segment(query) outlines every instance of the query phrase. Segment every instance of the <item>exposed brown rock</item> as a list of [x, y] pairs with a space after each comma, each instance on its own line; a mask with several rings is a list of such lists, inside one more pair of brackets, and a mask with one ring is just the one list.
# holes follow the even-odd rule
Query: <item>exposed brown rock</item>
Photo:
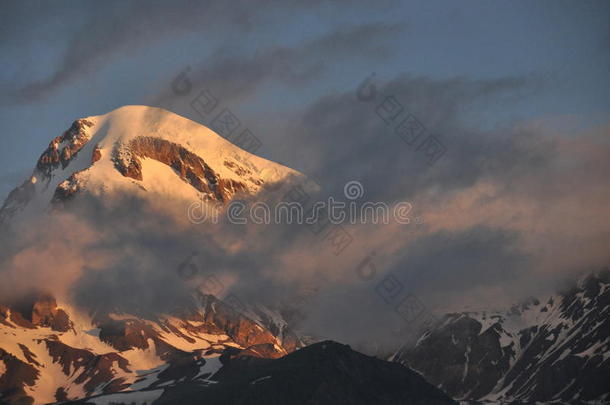
[[136, 319], [122, 320], [113, 320], [108, 318], [102, 323], [97, 326], [100, 328], [100, 339], [105, 342], [111, 345], [119, 351], [127, 350], [133, 348], [146, 349], [149, 347], [148, 338], [156, 338], [156, 333], [152, 327], [141, 321]]
[[16, 325], [21, 327], [26, 328], [34, 329], [36, 326], [29, 320], [24, 317], [20, 312], [13, 310], [11, 310], [10, 315], [10, 321]]
[[37, 163], [37, 170], [47, 176], [61, 164], [62, 168], [65, 168], [82, 147], [88, 142], [90, 138], [86, 131], [87, 127], [92, 127], [93, 123], [84, 119], [80, 119], [73, 122], [70, 128], [61, 135], [53, 139], [46, 150], [41, 155]]
[[252, 172], [248, 169], [243, 166], [239, 165], [234, 162], [228, 161], [226, 159], [223, 163], [226, 167], [230, 169], [238, 175], [241, 176], [245, 177], [247, 175], [252, 175]]
[[18, 345], [22, 351], [28, 363], [32, 364], [36, 366], [41, 366], [41, 365], [36, 359], [37, 356], [28, 349], [28, 347], [20, 343]]
[[106, 393], [118, 391], [127, 387], [128, 385], [124, 383], [123, 379], [115, 379], [113, 368], [114, 363], [125, 372], [130, 372], [128, 361], [117, 353], [109, 353], [101, 355], [97, 355], [87, 350], [74, 348], [63, 343], [58, 340], [48, 339], [45, 342], [49, 353], [52, 357], [54, 362], [58, 363], [62, 366], [62, 370], [67, 377], [72, 373], [78, 373], [78, 377], [73, 381], [77, 384], [85, 383], [84, 388], [88, 394], [92, 393], [101, 383], [108, 383], [103, 392]]
[[62, 332], [68, 331], [73, 326], [67, 314], [62, 309], [58, 309], [55, 299], [51, 295], [43, 294], [34, 302], [32, 310], [31, 320], [34, 325], [51, 327], [54, 330]]
[[[243, 347], [249, 347], [255, 345], [264, 344], [268, 343], [272, 345], [278, 341], [275, 336], [269, 331], [261, 327], [256, 323], [233, 309], [228, 305], [210, 295], [201, 296], [204, 307], [203, 320], [205, 326], [213, 332], [221, 332], [227, 334], [234, 341]], [[278, 351], [283, 354], [288, 353], [283, 348]]]
[[[169, 366], [158, 374], [156, 380], [149, 388], [159, 387], [178, 380], [188, 381], [208, 377], [199, 374], [206, 361], [205, 356], [216, 354], [226, 357], [254, 358], [258, 360], [279, 358], [287, 354], [288, 350], [283, 349], [281, 341], [265, 324], [259, 324], [212, 296], [204, 296], [203, 306], [192, 303], [181, 307], [181, 312], [168, 317], [145, 313], [140, 314], [142, 318], [121, 316], [123, 320], [98, 310], [94, 317], [94, 322], [99, 329], [99, 339], [115, 348], [118, 352], [97, 354], [86, 348], [75, 348], [61, 341], [58, 334], [39, 338], [36, 342], [44, 345], [53, 363], [58, 364], [66, 378], [65, 383], [58, 381], [53, 388], [57, 401], [72, 401], [67, 388], [69, 384], [82, 386], [86, 395], [91, 395], [102, 387], [102, 393], [112, 393], [127, 389], [130, 385], [126, 379], [116, 376], [119, 369], [128, 374], [135, 375], [127, 359], [121, 356], [120, 352], [134, 348], [144, 349], [154, 347], [156, 354]], [[0, 306], [0, 324], [14, 328], [15, 324], [28, 328], [51, 327], [57, 330], [68, 331], [72, 326], [68, 317], [57, 305], [55, 299], [49, 294], [34, 293], [9, 306]], [[18, 379], [0, 380], [0, 396], [11, 405], [32, 404], [24, 387], [34, 384], [47, 365], [25, 343], [19, 345], [22, 361], [14, 357], [14, 353], [6, 353], [7, 358], [6, 365], [7, 373], [17, 373]], [[158, 327], [164, 332], [192, 343], [197, 341], [192, 337], [205, 333], [226, 336], [212, 343], [210, 348], [184, 351], [164, 341]], [[237, 348], [230, 345], [239, 345], [244, 348]], [[66, 319], [62, 327], [61, 319]]]
[[113, 160], [118, 171], [124, 176], [139, 180], [143, 179], [141, 158], [149, 158], [154, 159], [173, 168], [180, 178], [190, 184], [199, 191], [218, 201], [225, 202], [238, 192], [248, 190], [244, 183], [230, 179], [223, 179], [200, 157], [182, 146], [159, 138], [145, 136], [141, 136], [131, 140], [127, 145], [118, 145], [113, 152]]
[[79, 174], [83, 171], [74, 173], [67, 179], [60, 183], [57, 187], [54, 193], [52, 201], [53, 203], [64, 202], [72, 198], [81, 188], [81, 184], [79, 181]]
[[67, 393], [63, 387], [58, 387], [55, 394], [55, 399], [60, 402], [67, 401], [68, 399]]
[[101, 159], [101, 151], [98, 145], [96, 145], [92, 153], [92, 158], [91, 163], [93, 164]]
[[10, 317], [11, 313], [10, 308], [7, 307], [3, 305], [0, 305], [0, 324], [10, 327], [14, 328], [14, 327], [10, 322]]
[[0, 360], [5, 364], [6, 372], [0, 376], [0, 393], [2, 393], [2, 402], [11, 405], [31, 405], [33, 402], [33, 398], [29, 397], [25, 391], [25, 387], [34, 385], [40, 373], [33, 366], [22, 361], [0, 348]]
[[9, 321], [20, 327], [32, 329], [38, 327], [49, 327], [54, 330], [60, 332], [64, 332], [70, 330], [73, 326], [66, 312], [58, 308], [56, 301], [51, 295], [42, 293], [25, 294], [18, 303], [16, 302], [9, 306], [0, 306], [0, 323], [6, 324]]

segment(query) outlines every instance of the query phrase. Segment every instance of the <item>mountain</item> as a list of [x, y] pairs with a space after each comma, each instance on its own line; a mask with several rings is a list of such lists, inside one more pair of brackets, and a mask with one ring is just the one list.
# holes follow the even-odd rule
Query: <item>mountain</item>
[[166, 387], [178, 382], [196, 380], [202, 383], [221, 366], [219, 358], [227, 349], [238, 350], [244, 355], [278, 358], [303, 346], [298, 338], [286, 328], [280, 330], [270, 320], [269, 311], [259, 307], [251, 307], [249, 316], [245, 316], [227, 304], [209, 295], [198, 297], [197, 304], [173, 314], [144, 316], [124, 313], [98, 313], [91, 317], [72, 308], [59, 306], [53, 296], [42, 294], [26, 298], [13, 306], [0, 305], [0, 356], [2, 368], [0, 375], [0, 399], [10, 404], [33, 403], [49, 403], [126, 390], [154, 389], [161, 386]]
[[137, 316], [124, 313], [104, 313], [89, 317], [71, 308], [59, 306], [52, 296], [43, 294], [28, 298], [11, 307], [0, 305], [0, 404], [42, 404], [76, 400], [74, 404], [194, 404], [203, 402], [217, 404], [423, 404], [456, 404], [440, 390], [429, 384], [417, 373], [401, 365], [361, 354], [344, 345], [328, 341], [304, 347], [299, 339], [286, 327], [279, 329], [269, 310], [255, 305], [249, 307], [247, 316], [237, 311], [229, 305], [209, 295], [199, 297], [199, 305], [168, 315]]
[[[193, 285], [187, 259], [176, 269], [170, 247], [182, 252], [195, 236], [210, 246], [209, 256], [199, 255], [204, 271], [215, 271], [225, 263], [216, 258], [236, 249], [232, 233], [225, 251], [214, 228], [204, 223], [196, 233], [169, 214], [103, 204], [131, 195], [147, 203], [174, 201], [188, 204], [202, 200], [222, 207], [238, 196], [254, 197], [278, 184], [289, 184], [296, 179], [306, 181], [301, 173], [245, 152], [199, 124], [157, 108], [130, 105], [103, 115], [76, 120], [62, 135], [55, 137], [42, 153], [29, 179], [10, 193], [0, 211], [1, 251], [13, 256], [0, 258], [0, 399], [0, 405], [24, 405], [66, 402], [105, 404], [287, 403], [300, 404], [454, 404], [453, 400], [405, 366], [369, 357], [338, 343], [326, 342], [306, 347], [277, 310], [252, 302], [220, 298]], [[76, 209], [83, 200], [92, 205], [85, 212]], [[36, 267], [43, 269], [44, 277], [36, 278]], [[223, 283], [220, 275], [214, 279], [216, 286]], [[59, 226], [48, 218], [58, 217]]]
[[[161, 405], [181, 403], [188, 404], [202, 403], [217, 404], [279, 405], [320, 404], [351, 404], [355, 405], [374, 404], [447, 405], [456, 403], [439, 390], [429, 384], [418, 374], [399, 364], [384, 361], [355, 352], [348, 346], [330, 341], [324, 341], [309, 346], [278, 359], [272, 359], [248, 356], [237, 350], [227, 351], [220, 359], [222, 366], [209, 380], [215, 382], [208, 385], [195, 381], [182, 382], [165, 389], [161, 394], [157, 390], [155, 404]], [[134, 398], [143, 398], [151, 392], [110, 395], [74, 402], [78, 404], [119, 402], [128, 404]]]
[[506, 311], [488, 312], [469, 312], [448, 314], [419, 338], [415, 344], [402, 348], [393, 356], [393, 360], [419, 371], [424, 377], [457, 399], [513, 403], [551, 402], [577, 404], [585, 403], [600, 404], [610, 402], [610, 287], [610, 272], [606, 271], [582, 278], [570, 288], [543, 299], [531, 299]]
[[121, 191], [134, 194], [144, 193], [169, 195], [173, 198], [191, 201], [205, 200], [222, 203], [227, 202], [238, 193], [255, 194], [266, 184], [283, 181], [292, 176], [303, 178], [301, 174], [289, 168], [251, 154], [234, 145], [204, 126], [162, 109], [143, 106], [125, 106], [104, 115], [88, 117], [77, 120], [62, 134], [54, 138], [41, 155], [30, 178], [10, 193], [0, 211], [0, 223], [15, 221], [45, 210], [51, 205], [68, 200], [83, 189], [102, 199], [105, 194]]

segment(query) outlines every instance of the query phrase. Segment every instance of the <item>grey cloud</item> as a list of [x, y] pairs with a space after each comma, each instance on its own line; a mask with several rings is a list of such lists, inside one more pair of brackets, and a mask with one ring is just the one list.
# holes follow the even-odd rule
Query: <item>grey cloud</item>
[[[391, 41], [394, 34], [405, 32], [406, 23], [369, 23], [339, 28], [307, 41], [289, 46], [273, 46], [252, 52], [246, 50], [237, 54], [228, 46], [217, 49], [211, 57], [205, 58], [199, 67], [186, 67], [187, 78], [193, 86], [211, 89], [216, 94], [222, 97], [223, 102], [233, 105], [254, 94], [266, 85], [282, 83], [291, 88], [302, 87], [322, 78], [332, 69], [332, 65], [343, 59], [359, 59], [380, 61], [391, 54]], [[153, 99], [152, 104], [175, 111], [186, 116], [193, 116], [193, 111], [188, 109], [181, 111], [182, 106], [175, 101], [183, 96], [176, 94], [168, 87], [165, 92]]]
[[[532, 154], [539, 154], [542, 160], [549, 150], [529, 150], [522, 148], [517, 153], [513, 133], [502, 134], [470, 127], [461, 119], [461, 110], [466, 110], [478, 102], [493, 100], [508, 94], [522, 92], [532, 85], [527, 78], [510, 78], [480, 81], [461, 79], [442, 80], [438, 81], [404, 75], [387, 83], [377, 82], [377, 98], [371, 102], [361, 102], [356, 97], [356, 82], [352, 91], [323, 98], [306, 110], [294, 130], [299, 133], [290, 140], [297, 144], [299, 153], [285, 158], [337, 193], [347, 180], [360, 180], [367, 187], [367, 198], [390, 201], [409, 195], [414, 195], [418, 190], [435, 185], [446, 188], [465, 187], [489, 172], [492, 161], [504, 169], [509, 165], [531, 161]], [[430, 168], [422, 153], [416, 150], [416, 145], [409, 146], [396, 135], [394, 129], [402, 118], [387, 126], [375, 111], [385, 98], [394, 95], [404, 109], [401, 118], [412, 113], [426, 128], [426, 135], [436, 135], [447, 149], [440, 161]]]
[[442, 293], [459, 294], [478, 287], [501, 284], [511, 288], [514, 282], [520, 279], [532, 269], [528, 253], [520, 249], [518, 232], [480, 226], [475, 226], [466, 230], [455, 232], [442, 231], [425, 236], [417, 240], [401, 252], [402, 257], [392, 270], [410, 288], [424, 294], [429, 289]]
[[[70, 19], [68, 29], [55, 32], [44, 39], [53, 47], [68, 42], [55, 71], [46, 78], [29, 83], [13, 91], [14, 99], [27, 102], [36, 100], [47, 95], [74, 79], [94, 72], [109, 63], [122, 53], [191, 32], [201, 33], [205, 42], [205, 36], [224, 37], [224, 42], [216, 51], [220, 55], [243, 40], [244, 36], [252, 33], [254, 27], [279, 22], [272, 19], [292, 18], [325, 2], [314, 2], [294, 1], [290, 2], [268, 1], [244, 1], [228, 3], [220, 1], [197, 2], [185, 0], [168, 3], [161, 1], [144, 2], [140, 1], [92, 3], [69, 2], [65, 7], [55, 7], [44, 15], [36, 13], [34, 3], [10, 7], [5, 15], [12, 23], [5, 27], [7, 38], [28, 37], [33, 33], [21, 31], [24, 25], [14, 23], [30, 21], [27, 26], [35, 25], [44, 17], [58, 22]], [[375, 34], [375, 28], [354, 33], [365, 44], [367, 34]], [[349, 32], [336, 35], [337, 41], [345, 40]], [[274, 16], [265, 12], [270, 5], [274, 7]], [[355, 6], [363, 5], [356, 2]]]

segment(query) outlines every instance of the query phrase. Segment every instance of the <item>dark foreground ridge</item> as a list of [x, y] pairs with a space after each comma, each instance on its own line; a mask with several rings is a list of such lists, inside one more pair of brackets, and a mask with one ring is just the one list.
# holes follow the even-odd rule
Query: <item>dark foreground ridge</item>
[[[205, 386], [194, 381], [169, 387], [153, 404], [157, 405], [222, 404], [275, 405], [300, 404], [315, 405], [332, 404], [367, 405], [380, 404], [441, 405], [457, 404], [440, 390], [428, 383], [417, 373], [397, 363], [388, 362], [353, 351], [349, 346], [326, 340], [304, 348], [278, 359], [268, 359], [249, 356], [238, 350], [228, 350], [222, 357], [223, 367], [212, 379], [218, 382]], [[69, 403], [74, 405], [92, 403], [83, 400]]]

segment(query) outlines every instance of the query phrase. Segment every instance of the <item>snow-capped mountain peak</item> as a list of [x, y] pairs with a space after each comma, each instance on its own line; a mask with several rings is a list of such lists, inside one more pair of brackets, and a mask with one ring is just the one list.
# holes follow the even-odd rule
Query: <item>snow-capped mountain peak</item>
[[266, 184], [280, 181], [291, 176], [303, 176], [294, 170], [246, 152], [204, 126], [163, 109], [144, 106], [124, 106], [104, 115], [88, 117], [76, 120], [62, 135], [55, 137], [41, 155], [30, 178], [10, 193], [0, 213], [0, 222], [10, 217], [39, 211], [55, 201], [64, 201], [83, 189], [93, 194], [110, 193], [117, 191], [160, 193], [178, 199], [182, 198], [192, 201], [199, 199], [224, 203], [238, 193], [255, 194]]

